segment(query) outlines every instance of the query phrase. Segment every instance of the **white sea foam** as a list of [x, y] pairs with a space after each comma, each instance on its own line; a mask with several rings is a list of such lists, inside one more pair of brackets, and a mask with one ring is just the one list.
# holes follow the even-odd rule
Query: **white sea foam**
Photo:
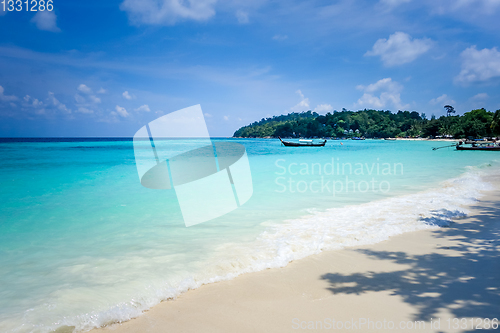
[[233, 244], [231, 251], [233, 259], [229, 262], [241, 262], [247, 253], [243, 272], [255, 271], [275, 267], [282, 267], [292, 261], [325, 251], [359, 245], [376, 243], [387, 239], [392, 236], [406, 232], [447, 226], [451, 223], [453, 218], [461, 217], [467, 214], [467, 206], [475, 203], [481, 196], [483, 191], [492, 189], [491, 185], [482, 178], [477, 170], [470, 171], [458, 178], [442, 182], [440, 187], [419, 193], [370, 202], [365, 204], [348, 206], [315, 213], [298, 219], [291, 220], [270, 227], [267, 231], [260, 235], [259, 239], [249, 247], [248, 245], [240, 246]]
[[[23, 327], [11, 330], [15, 332], [48, 332], [62, 326], [74, 326], [77, 331], [86, 331], [98, 327], [128, 320], [138, 316], [146, 310], [164, 300], [173, 299], [182, 293], [209, 283], [231, 279], [244, 273], [285, 266], [292, 261], [325, 251], [360, 245], [377, 243], [397, 234], [424, 229], [437, 228], [449, 225], [453, 219], [467, 214], [467, 206], [475, 203], [481, 196], [483, 191], [492, 189], [483, 171], [478, 168], [471, 168], [468, 172], [457, 178], [445, 181], [432, 190], [355, 205], [321, 211], [311, 210], [307, 216], [271, 225], [256, 240], [245, 243], [226, 243], [218, 246], [210, 258], [188, 269], [180, 268], [178, 276], [162, 279], [150, 278], [151, 283], [146, 288], [128, 275], [130, 295], [130, 301], [120, 303], [110, 307], [102, 304], [94, 311], [75, 316], [67, 316], [49, 325], [38, 326], [38, 317], [30, 318], [30, 313], [25, 314]], [[84, 272], [91, 269], [113, 269], [124, 270], [128, 267], [143, 267], [146, 271], [148, 266], [143, 264], [144, 255], [133, 258], [122, 258], [118, 260], [100, 263], [104, 268], [96, 268], [89, 264], [72, 268]], [[90, 302], [93, 295], [88, 295], [88, 290], [68, 287], [67, 291], [52, 295], [58, 304], [76, 304], [80, 301]], [[148, 258], [158, 264], [167, 263], [172, 257], [161, 253], [151, 252]], [[103, 292], [112, 292], [113, 281], [101, 281], [103, 288], [93, 290], [96, 294]], [[137, 279], [149, 280], [140, 275], [149, 273], [134, 272]]]

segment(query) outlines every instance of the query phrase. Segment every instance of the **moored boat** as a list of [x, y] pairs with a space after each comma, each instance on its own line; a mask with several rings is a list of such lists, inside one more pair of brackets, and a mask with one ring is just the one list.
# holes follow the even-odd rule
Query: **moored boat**
[[488, 146], [484, 145], [478, 146], [472, 146], [468, 147], [457, 145], [456, 148], [458, 150], [462, 150], [481, 151], [500, 151], [500, 146]]
[[320, 147], [325, 146], [325, 145], [327, 141], [326, 139], [321, 142], [316, 143], [312, 140], [307, 140], [301, 139], [297, 142], [285, 141], [280, 138], [282, 137], [278, 137], [283, 145], [285, 146], [296, 147]]
[[[467, 142], [461, 142], [460, 140], [460, 142], [456, 144], [456, 149], [459, 150], [483, 151], [500, 151], [500, 145], [499, 145], [495, 142], [471, 142], [465, 141]], [[464, 144], [469, 145], [471, 146], [464, 146]]]

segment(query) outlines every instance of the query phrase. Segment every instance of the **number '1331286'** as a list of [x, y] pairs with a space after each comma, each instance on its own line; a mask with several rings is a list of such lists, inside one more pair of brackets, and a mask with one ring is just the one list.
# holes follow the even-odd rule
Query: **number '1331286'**
[[34, 12], [39, 11], [51, 11], [54, 9], [53, 4], [53, 0], [2, 0], [0, 3], [0, 7], [5, 11], [30, 11]]

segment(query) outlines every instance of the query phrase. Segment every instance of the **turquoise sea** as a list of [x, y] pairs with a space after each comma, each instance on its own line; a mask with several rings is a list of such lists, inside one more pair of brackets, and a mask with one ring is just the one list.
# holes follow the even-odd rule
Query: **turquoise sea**
[[[175, 190], [153, 190], [141, 186], [137, 172], [132, 139], [0, 139], [0, 332], [50, 332], [62, 326], [70, 326], [82, 331], [135, 317], [161, 301], [173, 299], [181, 293], [208, 283], [233, 278], [243, 273], [284, 266], [291, 261], [322, 251], [382, 241], [393, 235], [416, 230], [441, 227], [450, 223], [450, 219], [467, 213], [465, 206], [480, 198], [482, 191], [489, 189], [488, 177], [500, 172], [495, 152], [458, 151], [448, 148], [433, 151], [431, 147], [446, 146], [448, 142], [370, 140], [362, 141], [329, 141], [324, 148], [298, 148], [282, 147], [277, 139], [213, 139], [240, 143], [245, 146], [249, 160], [253, 184], [253, 196], [243, 206], [219, 218], [187, 228], [184, 224]], [[190, 140], [179, 140], [175, 143], [189, 145]]]

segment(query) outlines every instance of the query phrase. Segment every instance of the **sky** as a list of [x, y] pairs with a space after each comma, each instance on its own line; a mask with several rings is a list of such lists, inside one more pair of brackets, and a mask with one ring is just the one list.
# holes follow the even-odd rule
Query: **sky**
[[458, 114], [483, 107], [490, 111], [500, 110], [500, 22], [500, 0], [335, 0], [331, 1], [253, 0], [54, 0], [52, 11], [34, 11], [0, 6], [0, 137], [25, 137], [132, 136], [145, 124], [163, 115], [200, 103], [211, 137], [231, 136], [239, 128], [263, 117], [312, 110], [322, 114], [344, 109], [410, 110], [438, 117], [445, 114], [444, 105], [453, 105]]

